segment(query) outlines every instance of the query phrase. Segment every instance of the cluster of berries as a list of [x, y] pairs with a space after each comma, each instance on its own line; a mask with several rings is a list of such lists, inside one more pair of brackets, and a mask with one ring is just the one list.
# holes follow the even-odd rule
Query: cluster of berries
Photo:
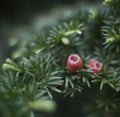
[[[68, 57], [67, 62], [67, 67], [70, 72], [71, 73], [75, 73], [83, 68], [84, 64], [83, 66], [83, 62], [80, 56], [76, 54], [72, 54]], [[102, 72], [103, 68], [103, 67], [102, 63], [96, 60], [92, 60], [87, 63], [88, 64], [88, 68], [91, 69], [92, 72], [98, 74]]]

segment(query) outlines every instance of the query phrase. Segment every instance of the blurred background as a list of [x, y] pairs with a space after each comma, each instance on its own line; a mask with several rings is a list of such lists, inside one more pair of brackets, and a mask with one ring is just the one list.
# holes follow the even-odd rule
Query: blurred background
[[44, 27], [50, 25], [54, 25], [58, 20], [70, 15], [74, 10], [72, 9], [76, 9], [82, 2], [85, 2], [89, 4], [93, 4], [95, 2], [99, 2], [99, 0], [56, 0], [22, 0], [18, 1], [14, 0], [5, 0], [1, 2], [0, 3], [0, 68], [5, 59], [6, 58], [11, 55], [11, 54], [14, 49], [14, 52], [16, 48], [12, 48], [12, 46], [17, 42], [15, 41], [21, 40], [19, 39], [25, 40], [33, 38], [32, 35], [34, 33], [40, 33], [40, 30]]
[[[59, 20], [71, 15], [76, 9], [79, 9], [80, 3], [81, 5], [84, 1], [86, 4], [91, 4], [91, 5], [96, 2], [101, 2], [102, 4], [102, 0], [53, 0], [5, 0], [1, 2], [0, 3], [0, 70], [3, 63], [7, 57], [11, 57], [13, 55], [17, 56], [15, 52], [17, 47], [13, 46], [20, 40], [24, 40], [22, 44], [24, 45], [25, 41], [27, 41], [33, 38], [33, 34], [36, 33], [41, 33], [43, 28], [46, 26], [51, 26], [57, 23]], [[83, 102], [85, 104], [84, 100], [88, 100], [87, 99], [86, 95], [90, 95], [84, 91], [84, 93], [80, 95], [76, 95], [74, 98], [63, 98], [65, 97], [58, 95], [60, 94], [55, 94], [55, 99], [58, 103], [58, 107], [55, 113], [41, 113], [43, 117], [85, 117], [84, 113], [81, 113], [81, 108], [79, 108], [83, 106]], [[39, 113], [37, 111], [36, 113], [36, 117], [39, 117]], [[81, 96], [86, 98], [81, 98]]]

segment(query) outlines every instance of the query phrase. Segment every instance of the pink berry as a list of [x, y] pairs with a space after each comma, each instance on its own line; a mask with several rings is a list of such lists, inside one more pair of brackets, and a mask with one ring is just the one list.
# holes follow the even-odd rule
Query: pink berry
[[72, 54], [68, 57], [67, 62], [67, 67], [71, 73], [74, 73], [83, 68], [83, 63], [80, 57], [76, 54]]
[[90, 61], [88, 64], [91, 69], [93, 72], [94, 73], [98, 74], [102, 72], [103, 68], [102, 62], [101, 64], [99, 61], [93, 60], [94, 61]]

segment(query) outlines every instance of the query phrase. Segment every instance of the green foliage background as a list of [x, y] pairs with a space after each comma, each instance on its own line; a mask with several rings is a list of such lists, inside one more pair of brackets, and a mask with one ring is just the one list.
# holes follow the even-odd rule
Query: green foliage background
[[[119, 0], [114, 1], [112, 0], [105, 0], [103, 4], [109, 6], [109, 7], [102, 6], [102, 0], [101, 3], [97, 2], [93, 4], [91, 1], [86, 1], [86, 3], [81, 2], [77, 1], [63, 1], [70, 5], [54, 9], [52, 13], [54, 17], [52, 20], [48, 16], [49, 21], [48, 24], [44, 22], [46, 24], [36, 28], [29, 30], [27, 34], [25, 30], [21, 33], [11, 37], [9, 41], [4, 41], [2, 40], [0, 44], [4, 48], [2, 52], [3, 59], [11, 56], [12, 60], [8, 58], [2, 66], [3, 70], [0, 81], [0, 113], [2, 117], [22, 117], [26, 116], [31, 117], [62, 117], [74, 117], [72, 116], [81, 117], [85, 116], [88, 117], [120, 117], [119, 108], [120, 110], [119, 101], [119, 92], [120, 88], [119, 81], [120, 77], [119, 66], [120, 61], [118, 55], [120, 51], [119, 43], [120, 31], [119, 27], [120, 21]], [[70, 53], [75, 53], [80, 54], [85, 64], [91, 58], [95, 58], [100, 61], [104, 64], [104, 69], [103, 73], [99, 75], [93, 74], [88, 70], [84, 69], [80, 71], [76, 74], [68, 74], [65, 65], [66, 59]], [[17, 26], [23, 26], [20, 21], [19, 17], [14, 16], [15, 24], [11, 21], [4, 25], [7, 28], [14, 24], [14, 32]], [[27, 9], [31, 11], [25, 19], [30, 18], [31, 20], [31, 15], [40, 10], [36, 8], [33, 12], [29, 8]], [[63, 16], [56, 15], [56, 9], [60, 13], [58, 9], [63, 9]], [[6, 46], [11, 46], [10, 50], [6, 50]], [[8, 32], [5, 38], [11, 36]], [[50, 6], [48, 0], [45, 5]], [[27, 26], [31, 26], [29, 22], [27, 22]], [[23, 8], [21, 12], [28, 8]], [[58, 1], [54, 2], [57, 6]], [[20, 24], [16, 26], [16, 22]], [[25, 31], [24, 36], [21, 36]], [[3, 31], [3, 38], [4, 36], [4, 29]], [[33, 36], [31, 32], [35, 33]], [[41, 21], [45, 20], [44, 17]], [[34, 4], [32, 8], [35, 8]], [[66, 14], [70, 12], [70, 15]], [[24, 25], [26, 22], [24, 19]], [[69, 43], [66, 43], [66, 39]], [[63, 97], [66, 95], [68, 97]], [[22, 40], [18, 40], [22, 38]]]

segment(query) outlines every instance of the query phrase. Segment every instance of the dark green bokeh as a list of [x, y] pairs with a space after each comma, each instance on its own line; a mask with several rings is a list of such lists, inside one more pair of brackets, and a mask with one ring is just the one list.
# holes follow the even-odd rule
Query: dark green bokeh
[[71, 5], [78, 1], [79, 0], [51, 0], [53, 1], [47, 0], [42, 0], [44, 1], [38, 0], [22, 0], [18, 1], [14, 0], [5, 0], [0, 3], [0, 66], [1, 66], [4, 60], [4, 59], [8, 57], [12, 51], [12, 48], [9, 48], [8, 45], [8, 39], [12, 32], [10, 31], [12, 30], [14, 31], [16, 27], [23, 26], [28, 26], [31, 20], [35, 15], [36, 14], [41, 14], [39, 13], [45, 14], [51, 9], [57, 6], [60, 6], [64, 4]]

